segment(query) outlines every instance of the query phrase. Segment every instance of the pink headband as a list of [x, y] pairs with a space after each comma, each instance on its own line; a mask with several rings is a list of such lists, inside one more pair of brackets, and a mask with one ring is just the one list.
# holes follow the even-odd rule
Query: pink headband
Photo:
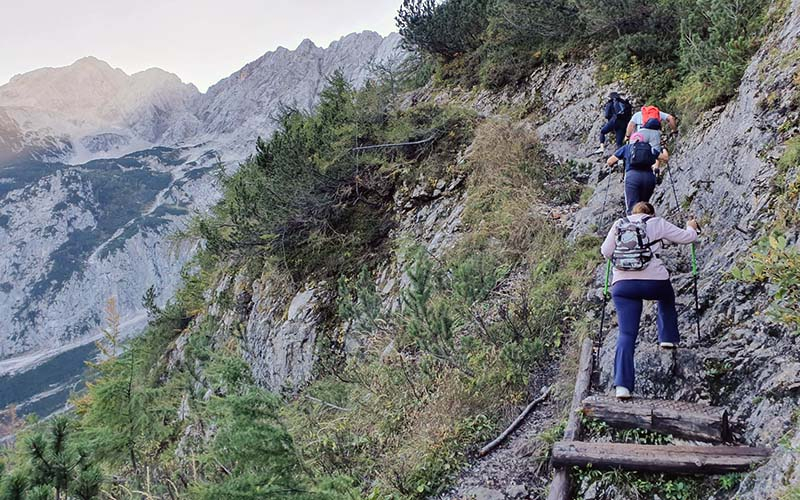
[[630, 137], [630, 142], [637, 142], [644, 141], [645, 139], [644, 135], [638, 132], [634, 132]]

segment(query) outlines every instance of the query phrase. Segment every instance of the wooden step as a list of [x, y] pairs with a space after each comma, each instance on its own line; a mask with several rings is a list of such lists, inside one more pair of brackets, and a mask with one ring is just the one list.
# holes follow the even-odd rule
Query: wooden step
[[591, 396], [583, 400], [582, 411], [585, 416], [603, 421], [614, 427], [625, 428], [639, 428], [671, 435], [680, 438], [716, 443], [726, 443], [732, 441], [727, 410], [722, 408], [671, 400], [663, 400], [633, 399], [622, 401], [614, 397], [600, 396]]
[[771, 454], [769, 449], [737, 446], [665, 446], [569, 441], [560, 441], [554, 444], [552, 452], [552, 462], [554, 466], [566, 467], [571, 466], [589, 466], [599, 469], [618, 469], [649, 472], [683, 474], [701, 474], [712, 475], [748, 471], [754, 466], [766, 460]]

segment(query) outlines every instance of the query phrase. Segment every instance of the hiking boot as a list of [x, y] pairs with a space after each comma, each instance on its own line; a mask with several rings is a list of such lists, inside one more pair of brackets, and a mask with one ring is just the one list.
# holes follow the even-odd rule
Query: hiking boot
[[616, 398], [621, 399], [630, 399], [632, 396], [630, 390], [626, 388], [621, 386], [617, 386], [615, 390], [615, 394]]
[[676, 344], [671, 342], [660, 342], [660, 347], [666, 349], [672, 349], [676, 348]]
[[604, 147], [605, 146], [601, 144], [598, 148], [598, 149], [594, 151], [594, 154], [603, 154], [605, 150]]

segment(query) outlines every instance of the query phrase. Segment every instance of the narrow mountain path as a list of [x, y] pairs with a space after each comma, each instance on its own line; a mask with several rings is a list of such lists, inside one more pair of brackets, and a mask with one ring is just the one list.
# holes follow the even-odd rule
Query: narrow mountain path
[[[502, 443], [485, 457], [475, 457], [446, 492], [434, 498], [438, 500], [521, 500], [541, 498], [546, 492], [550, 482], [549, 449], [552, 443], [542, 441], [541, 435], [552, 429], [556, 429], [553, 440], [561, 439], [562, 429], [557, 426], [563, 414], [563, 404], [557, 397], [558, 387], [554, 383], [560, 375], [559, 366], [544, 366], [534, 372], [532, 376], [527, 403], [541, 397], [543, 388], [550, 386], [550, 395], [533, 409], [520, 426]], [[509, 419], [498, 432], [502, 431], [513, 419]]]
[[547, 444], [540, 441], [538, 435], [556, 425], [557, 405], [549, 400], [542, 403], [541, 407], [533, 411], [517, 431], [512, 434], [506, 442], [485, 457], [478, 459], [461, 473], [451, 489], [437, 498], [441, 500], [487, 500], [532, 499], [541, 498], [549, 483], [549, 476], [541, 473], [547, 471]]

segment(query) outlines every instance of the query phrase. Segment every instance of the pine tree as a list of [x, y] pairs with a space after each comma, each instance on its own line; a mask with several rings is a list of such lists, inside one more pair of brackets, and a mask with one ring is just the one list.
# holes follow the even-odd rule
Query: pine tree
[[69, 492], [74, 492], [74, 488], [79, 487], [83, 500], [87, 500], [95, 498], [99, 492], [102, 476], [96, 468], [90, 461], [89, 455], [83, 450], [70, 443], [72, 429], [70, 420], [64, 416], [54, 418], [48, 430], [35, 434], [26, 441], [26, 454], [31, 467], [30, 482], [41, 491], [48, 486], [55, 494], [55, 500], [66, 499]]
[[105, 309], [106, 319], [106, 327], [100, 330], [104, 337], [94, 343], [103, 357], [107, 360], [116, 358], [119, 354], [120, 334], [120, 323], [121, 321], [117, 306], [116, 298], [113, 296], [108, 299]]
[[10, 475], [4, 477], [0, 483], [0, 500], [26, 500], [26, 492], [28, 491], [29, 485], [27, 477], [20, 472], [15, 472]]
[[396, 19], [399, 30], [407, 48], [417, 50], [452, 58], [479, 48], [482, 42], [481, 38], [488, 25], [489, 13], [495, 2], [491, 0], [448, 0], [440, 4], [433, 0], [404, 0], [398, 12]]

